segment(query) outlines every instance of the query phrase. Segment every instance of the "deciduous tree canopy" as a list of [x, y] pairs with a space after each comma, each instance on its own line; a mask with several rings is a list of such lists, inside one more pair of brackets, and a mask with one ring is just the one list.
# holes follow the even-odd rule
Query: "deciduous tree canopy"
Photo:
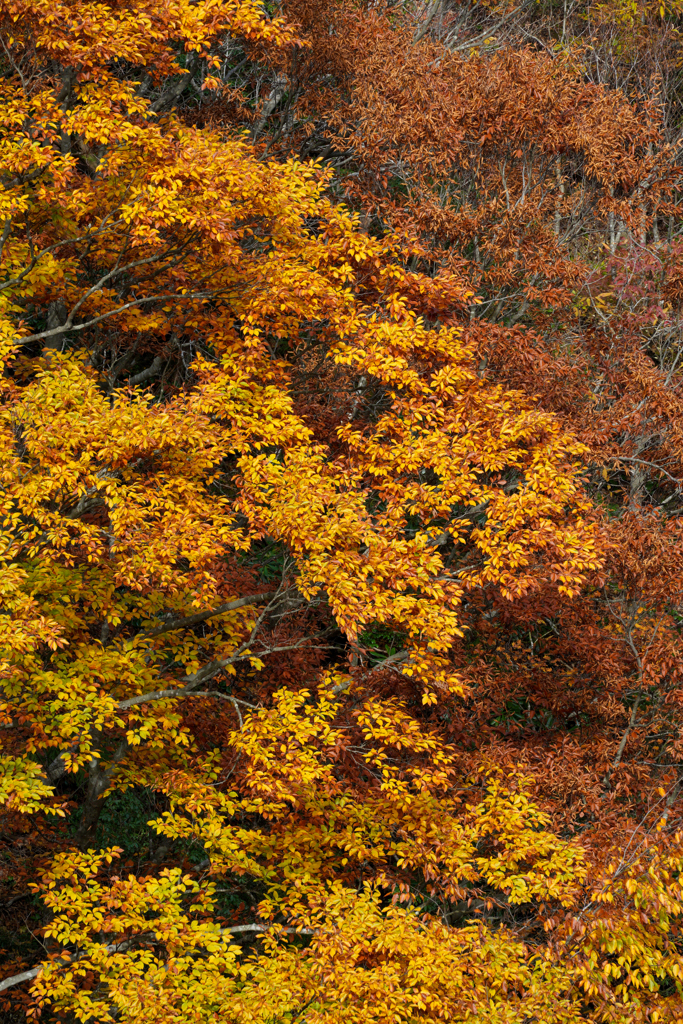
[[683, 183], [678, 5], [435, 0], [430, 4], [302, 0], [0, 0], [0, 594], [1, 1005], [8, 1019], [134, 1024], [418, 1024], [570, 1024], [683, 1022], [683, 399]]

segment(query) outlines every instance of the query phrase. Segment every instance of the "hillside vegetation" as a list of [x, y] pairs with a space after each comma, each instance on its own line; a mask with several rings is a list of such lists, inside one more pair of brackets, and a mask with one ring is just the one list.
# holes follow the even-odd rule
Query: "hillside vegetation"
[[433, 0], [429, 3], [338, 0], [0, 0], [0, 942], [2, 1019], [98, 1024], [682, 1024], [683, 1016], [683, 12], [678, 0]]

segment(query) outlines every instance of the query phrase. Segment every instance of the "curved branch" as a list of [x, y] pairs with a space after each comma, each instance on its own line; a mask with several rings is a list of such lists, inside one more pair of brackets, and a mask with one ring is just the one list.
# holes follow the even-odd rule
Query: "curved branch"
[[140, 639], [152, 638], [177, 629], [192, 627], [221, 614], [264, 601], [270, 601], [278, 594], [275, 590], [258, 594], [248, 595], [223, 604], [214, 609], [173, 620], [153, 629], [138, 635]]
[[635, 457], [631, 457], [622, 455], [615, 455], [610, 458], [610, 461], [617, 462], [632, 462], [649, 467], [664, 475], [671, 481], [679, 486], [683, 483], [683, 478], [676, 478], [667, 471], [655, 463]]
[[173, 300], [178, 301], [194, 300], [200, 298], [213, 298], [217, 295], [215, 291], [200, 292], [177, 294], [179, 293], [157, 294], [130, 301], [116, 308], [82, 323], [74, 325], [67, 320], [65, 324], [59, 327], [32, 335], [18, 338], [17, 342], [22, 345], [66, 333], [71, 333], [87, 329], [110, 317], [121, 313], [128, 309], [140, 306], [148, 302]]

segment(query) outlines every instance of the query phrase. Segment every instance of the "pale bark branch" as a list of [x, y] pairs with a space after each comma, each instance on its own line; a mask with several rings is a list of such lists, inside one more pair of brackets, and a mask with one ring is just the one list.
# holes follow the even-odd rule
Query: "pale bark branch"
[[627, 462], [631, 462], [646, 466], [651, 468], [665, 476], [674, 483], [680, 486], [683, 482], [683, 478], [677, 478], [655, 463], [635, 457], [631, 457], [622, 455], [616, 455], [611, 458], [611, 461], [617, 462], [622, 461]]
[[441, 0], [433, 0], [433, 3], [428, 11], [425, 19], [421, 25], [414, 34], [412, 42], [415, 44], [419, 42], [424, 37], [441, 6]]
[[223, 604], [213, 609], [169, 621], [149, 631], [139, 634], [139, 638], [143, 639], [152, 638], [177, 629], [189, 628], [202, 623], [213, 617], [244, 607], [258, 603], [262, 600], [269, 601], [277, 595], [276, 590], [257, 594], [248, 595]]
[[204, 298], [213, 298], [217, 294], [213, 291], [198, 292], [178, 294], [178, 293], [157, 294], [133, 300], [105, 313], [79, 324], [67, 323], [59, 327], [25, 337], [18, 338], [17, 342], [22, 345], [66, 333], [71, 333], [87, 329], [106, 319], [132, 308], [154, 301], [185, 301]]
[[163, 361], [160, 356], [156, 356], [151, 365], [146, 369], [128, 379], [127, 385], [134, 386], [141, 384], [155, 376], [160, 371]]
[[32, 969], [21, 972], [6, 979], [0, 983], [0, 993], [25, 981], [34, 979], [40, 972], [42, 968], [40, 966]]
[[[0, 992], [7, 990], [26, 981], [35, 979], [43, 969], [42, 965], [8, 977], [0, 983]], [[227, 927], [220, 930], [221, 935], [245, 933], [262, 933], [277, 929], [278, 925], [268, 924], [255, 924], [250, 924]], [[280, 934], [296, 934], [310, 936], [315, 933], [312, 929], [289, 927], [279, 928]], [[88, 954], [84, 953], [73, 957], [67, 957], [51, 962], [63, 966], [68, 965], [87, 958]], [[133, 944], [133, 940], [129, 940], [123, 943], [113, 943], [106, 946], [106, 952], [112, 952], [130, 948]], [[148, 933], [137, 935], [136, 939], [144, 939]]]

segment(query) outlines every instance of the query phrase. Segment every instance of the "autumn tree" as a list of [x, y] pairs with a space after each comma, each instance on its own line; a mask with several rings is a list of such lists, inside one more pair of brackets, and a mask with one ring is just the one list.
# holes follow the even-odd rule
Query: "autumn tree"
[[[670, 129], [678, 93], [644, 89], [642, 74], [624, 92], [593, 82], [578, 48], [544, 46], [551, 10], [535, 23], [536, 45], [512, 18], [501, 32], [481, 44], [463, 29], [459, 42], [447, 25], [467, 12], [444, 5], [412, 9], [388, 31], [380, 13], [340, 6], [324, 17], [319, 8], [305, 3], [294, 8], [310, 44], [308, 77], [302, 90], [300, 121], [274, 139], [283, 151], [298, 127], [303, 151], [319, 149], [327, 132], [327, 160], [339, 169], [339, 194], [367, 211], [366, 226], [375, 237], [391, 228], [420, 243], [414, 266], [447, 269], [465, 278], [473, 292], [469, 306], [419, 305], [427, 320], [457, 326], [475, 351], [479, 377], [519, 389], [555, 415], [586, 445], [592, 500], [600, 509], [611, 569], [580, 601], [559, 601], [549, 590], [513, 604], [492, 591], [485, 601], [470, 600], [466, 613], [469, 629], [483, 655], [472, 678], [493, 677], [475, 728], [486, 730], [493, 720], [504, 734], [531, 727], [526, 753], [540, 769], [548, 756], [536, 733], [547, 721], [555, 749], [553, 802], [575, 792], [577, 815], [604, 805], [593, 801], [608, 777], [612, 795], [626, 791], [657, 803], [659, 787], [677, 793], [674, 716], [677, 697], [680, 591], [674, 566], [678, 556], [681, 465], [678, 277], [680, 272], [678, 143]], [[595, 12], [625, 41], [633, 26], [615, 4]], [[648, 566], [637, 588], [624, 584], [639, 561]], [[657, 698], [644, 698], [643, 672], [652, 673]], [[651, 49], [650, 22], [644, 19], [637, 38]], [[617, 55], [624, 68], [636, 53], [623, 46]], [[578, 755], [572, 748], [582, 731], [588, 744]], [[466, 736], [473, 726], [466, 715], [456, 727]], [[501, 715], [501, 687], [507, 688], [509, 708]], [[643, 749], [634, 745], [638, 734], [652, 737]], [[460, 657], [471, 664], [470, 647]], [[358, 46], [349, 56], [348, 38]]]
[[[507, 43], [488, 53], [488, 19], [508, 12], [289, 3], [269, 11], [250, 1], [2, 2], [2, 513], [2, 821], [13, 894], [44, 946], [10, 950], [1, 993], [22, 993], [29, 1015], [90, 1021], [501, 1021], [680, 1021], [682, 840], [678, 807], [680, 555], [676, 316], [677, 245], [658, 226], [677, 217], [678, 162], [653, 93], [643, 101], [586, 80], [575, 55]], [[130, 796], [143, 808], [144, 842], [131, 843]]]

